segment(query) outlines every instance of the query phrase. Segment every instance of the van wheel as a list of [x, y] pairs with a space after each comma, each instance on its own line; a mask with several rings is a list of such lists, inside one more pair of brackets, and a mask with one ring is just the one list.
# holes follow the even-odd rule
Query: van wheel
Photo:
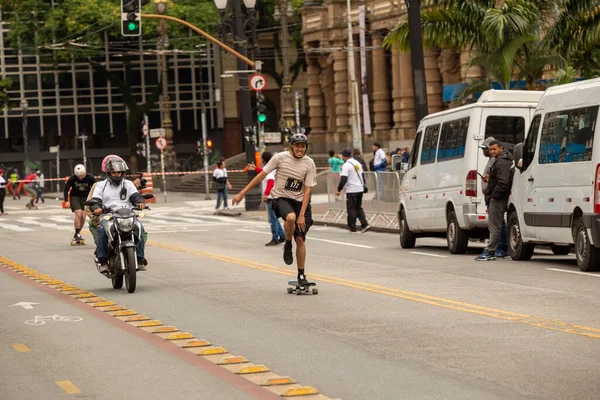
[[416, 235], [412, 232], [411, 232], [406, 219], [405, 211], [402, 209], [399, 224], [400, 244], [402, 248], [414, 248], [416, 241]]
[[600, 266], [597, 261], [600, 259], [600, 251], [591, 244], [587, 230], [584, 225], [582, 219], [579, 218], [575, 221], [573, 230], [574, 234], [575, 250], [577, 263], [581, 271], [587, 272], [592, 271], [597, 271]]
[[570, 253], [571, 249], [569, 245], [560, 245], [552, 244], [551, 247], [551, 249], [554, 255], [567, 255]]
[[508, 250], [510, 255], [513, 260], [522, 261], [527, 261], [531, 259], [535, 249], [535, 245], [530, 243], [524, 243], [522, 237], [518, 218], [516, 212], [509, 212], [508, 221]]
[[448, 214], [447, 237], [447, 243], [450, 253], [455, 254], [464, 254], [468, 246], [468, 241], [469, 239], [467, 231], [460, 228], [454, 210], [453, 210]]

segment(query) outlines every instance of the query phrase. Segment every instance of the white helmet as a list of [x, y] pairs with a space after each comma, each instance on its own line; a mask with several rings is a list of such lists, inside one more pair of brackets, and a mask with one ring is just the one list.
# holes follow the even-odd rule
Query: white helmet
[[76, 175], [78, 177], [82, 177], [86, 175], [86, 169], [84, 165], [80, 164], [79, 164], [75, 166], [74, 171], [74, 175]]

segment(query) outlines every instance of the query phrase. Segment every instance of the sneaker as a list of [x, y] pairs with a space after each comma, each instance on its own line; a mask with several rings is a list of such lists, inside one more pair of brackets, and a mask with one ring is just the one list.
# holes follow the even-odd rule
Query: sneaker
[[292, 245], [291, 241], [289, 242], [286, 241], [284, 245], [283, 259], [286, 264], [289, 265], [293, 264], [293, 260]]
[[368, 226], [363, 227], [361, 231], [361, 233], [365, 233], [366, 232], [370, 229], [370, 225], [366, 225]]
[[348, 232], [351, 233], [358, 233], [357, 230], [352, 230], [348, 229]]
[[297, 279], [298, 281], [298, 286], [302, 287], [307, 285], [308, 283], [308, 282], [305, 275], [298, 275]]
[[278, 240], [272, 239], [271, 241], [265, 244], [265, 246], [275, 246], [280, 244], [281, 242]]
[[147, 264], [148, 264], [146, 259], [144, 258], [138, 258], [138, 271], [147, 271]]
[[485, 251], [477, 257], [474, 259], [477, 261], [492, 261], [496, 260], [496, 258], [494, 254], [491, 254]]
[[497, 258], [501, 258], [501, 259], [505, 258], [509, 256], [509, 253], [503, 250], [497, 250], [495, 253], [495, 257]]
[[99, 260], [98, 269], [99, 272], [103, 274], [108, 274], [109, 271], [107, 259], [105, 258], [103, 258]]

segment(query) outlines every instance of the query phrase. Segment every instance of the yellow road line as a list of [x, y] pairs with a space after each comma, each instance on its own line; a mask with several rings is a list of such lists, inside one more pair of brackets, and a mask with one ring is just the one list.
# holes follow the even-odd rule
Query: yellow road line
[[[482, 306], [394, 288], [319, 274], [310, 273], [311, 280], [318, 281], [374, 293], [403, 299], [468, 313], [534, 326], [546, 329], [588, 337], [600, 340], [600, 329], [583, 325], [570, 324], [565, 322]], [[255, 262], [239, 258], [212, 253], [154, 241], [148, 241], [149, 245], [161, 248], [230, 263], [267, 272], [291, 276], [296, 276], [296, 272], [289, 269]]]
[[16, 351], [21, 352], [29, 352], [31, 351], [26, 345], [22, 344], [13, 344], [11, 345]]
[[80, 389], [75, 386], [72, 382], [68, 380], [63, 380], [65, 381], [56, 381], [56, 384], [60, 387], [68, 394], [77, 394], [82, 393]]

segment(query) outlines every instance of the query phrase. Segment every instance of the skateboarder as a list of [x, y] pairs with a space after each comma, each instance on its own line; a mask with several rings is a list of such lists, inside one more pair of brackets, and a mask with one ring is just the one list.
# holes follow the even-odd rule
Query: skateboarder
[[279, 153], [273, 156], [269, 162], [264, 168], [233, 200], [234, 205], [240, 203], [246, 193], [263, 180], [270, 172], [277, 170], [274, 187], [271, 192], [273, 199], [272, 206], [276, 216], [284, 220], [285, 241], [283, 256], [285, 263], [290, 266], [293, 262], [292, 237], [296, 243], [296, 253], [298, 273], [298, 286], [304, 286], [308, 284], [305, 274], [306, 248], [305, 242], [307, 233], [313, 222], [310, 202], [311, 190], [316, 184], [316, 167], [314, 161], [306, 155], [308, 140], [307, 136], [302, 134], [293, 134], [290, 139], [290, 150]]
[[95, 178], [91, 174], [87, 174], [85, 167], [81, 164], [77, 164], [74, 169], [74, 175], [70, 177], [65, 186], [64, 193], [64, 199], [67, 208], [69, 206], [74, 214], [74, 223], [75, 233], [72, 242], [81, 243], [83, 242], [83, 237], [80, 232], [84, 225], [86, 217], [84, 210], [85, 205], [84, 204], [87, 198], [91, 188], [95, 182]]

